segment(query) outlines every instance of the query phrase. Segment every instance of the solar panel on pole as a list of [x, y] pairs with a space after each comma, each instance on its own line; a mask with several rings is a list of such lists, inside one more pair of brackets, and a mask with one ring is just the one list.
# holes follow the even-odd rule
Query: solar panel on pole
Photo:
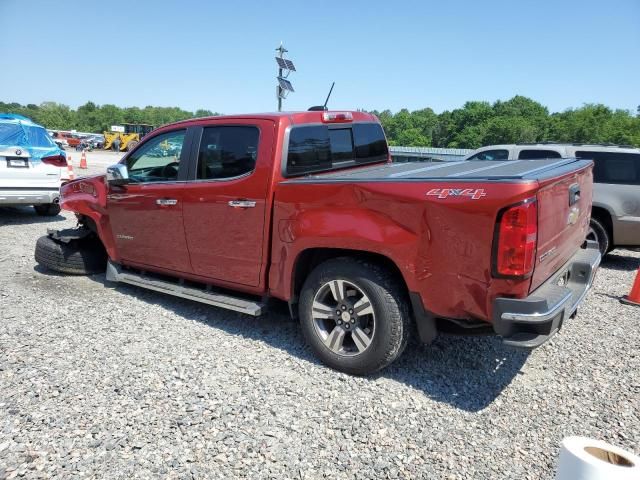
[[288, 69], [285, 59], [279, 57], [275, 57], [276, 60], [279, 67], [284, 69]]
[[288, 91], [294, 92], [293, 86], [292, 86], [291, 82], [281, 77], [278, 77], [278, 81], [281, 88]]
[[287, 59], [283, 59], [283, 60], [286, 65], [286, 67], [285, 68], [291, 71], [296, 71], [296, 69], [292, 61]]

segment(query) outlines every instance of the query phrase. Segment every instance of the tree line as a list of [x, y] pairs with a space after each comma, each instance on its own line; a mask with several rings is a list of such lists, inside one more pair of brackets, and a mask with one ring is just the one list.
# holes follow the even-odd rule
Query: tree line
[[[392, 145], [461, 148], [475, 148], [492, 144], [548, 141], [590, 143], [610, 143], [640, 147], [640, 105], [635, 115], [627, 110], [613, 109], [601, 104], [590, 104], [556, 113], [552, 113], [540, 103], [523, 96], [516, 96], [506, 101], [487, 102], [481, 101], [469, 101], [459, 108], [437, 114], [430, 108], [411, 111], [404, 109], [394, 113], [388, 110], [371, 112], [379, 117], [385, 129], [389, 141]], [[201, 109], [191, 112], [175, 107], [133, 107], [121, 108], [113, 104], [98, 105], [88, 102], [74, 110], [65, 105], [53, 102], [45, 102], [39, 105], [0, 102], [0, 112], [22, 114], [50, 129], [73, 130], [84, 132], [101, 132], [109, 130], [110, 126], [125, 123], [143, 123], [157, 126], [189, 118], [219, 115], [209, 110]]]
[[478, 148], [482, 146], [495, 144], [554, 141], [574, 143], [610, 143], [640, 147], [640, 105], [635, 116], [630, 111], [620, 109], [614, 110], [602, 104], [591, 104], [557, 113], [552, 113], [542, 104], [523, 96], [515, 96], [509, 100], [496, 102], [472, 101], [465, 103], [463, 107], [437, 114], [430, 108], [413, 111], [403, 109], [394, 114], [388, 110], [372, 112], [380, 118], [391, 145], [461, 148]]
[[209, 110], [201, 109], [191, 112], [175, 107], [161, 107], [147, 106], [143, 108], [135, 107], [122, 108], [111, 104], [98, 105], [90, 101], [74, 110], [66, 105], [53, 102], [45, 102], [38, 105], [32, 104], [23, 105], [16, 103], [8, 103], [0, 102], [0, 113], [13, 113], [23, 115], [44, 126], [49, 129], [62, 130], [75, 130], [81, 132], [101, 133], [110, 130], [111, 125], [119, 125], [123, 123], [149, 124], [157, 127], [161, 125], [190, 118], [219, 115]]

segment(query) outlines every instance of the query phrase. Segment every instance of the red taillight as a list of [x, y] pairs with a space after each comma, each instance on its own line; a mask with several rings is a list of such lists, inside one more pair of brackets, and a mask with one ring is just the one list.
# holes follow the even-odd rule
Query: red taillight
[[350, 122], [353, 120], [353, 116], [351, 112], [324, 112], [322, 118], [324, 123], [341, 123]]
[[54, 155], [52, 156], [48, 156], [41, 159], [43, 163], [57, 167], [64, 167], [67, 165], [66, 158], [64, 155]]
[[499, 223], [497, 229], [497, 243], [494, 254], [494, 275], [498, 276], [521, 277], [529, 276], [534, 270], [538, 228], [537, 221], [537, 203], [532, 199], [506, 209], [499, 217]]

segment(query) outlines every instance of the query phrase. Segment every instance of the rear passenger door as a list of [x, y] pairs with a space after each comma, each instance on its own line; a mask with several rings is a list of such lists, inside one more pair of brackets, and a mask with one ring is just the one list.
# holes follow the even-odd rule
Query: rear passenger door
[[259, 285], [265, 252], [267, 197], [273, 166], [273, 145], [275, 124], [271, 121], [246, 119], [229, 124], [225, 123], [214, 123], [200, 128], [196, 135], [195, 154], [192, 158], [192, 171], [183, 191], [184, 223], [193, 272], [198, 275], [221, 282], [255, 287]]
[[596, 151], [581, 150], [576, 152], [576, 157], [594, 160], [594, 186], [593, 203], [594, 207], [601, 207], [614, 213], [612, 220], [614, 245], [625, 246], [623, 245], [633, 246], [640, 245], [640, 153]]

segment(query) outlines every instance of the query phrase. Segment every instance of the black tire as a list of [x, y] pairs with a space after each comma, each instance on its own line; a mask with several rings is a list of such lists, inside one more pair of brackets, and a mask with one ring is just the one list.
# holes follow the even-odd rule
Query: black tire
[[594, 240], [598, 243], [601, 254], [604, 255], [610, 251], [612, 247], [609, 234], [605, 226], [601, 222], [601, 221], [595, 218], [591, 218], [589, 231], [587, 235], [587, 240]]
[[68, 243], [59, 242], [48, 236], [43, 236], [38, 239], [35, 249], [35, 259], [37, 263], [51, 270], [67, 274], [82, 275], [101, 273], [106, 271], [107, 255], [101, 242], [96, 237], [88, 237], [81, 240], [74, 240]]
[[34, 205], [34, 209], [38, 215], [43, 216], [56, 216], [60, 213], [61, 209], [60, 204], [43, 204], [41, 205]]
[[[407, 295], [397, 279], [381, 266], [370, 262], [346, 257], [329, 260], [317, 266], [307, 278], [301, 290], [299, 306], [299, 315], [304, 336], [314, 352], [323, 363], [337, 370], [354, 375], [365, 375], [378, 371], [393, 362], [403, 351], [408, 341], [410, 329], [410, 318]], [[334, 316], [333, 308], [340, 310], [341, 304], [336, 301], [336, 305], [331, 307], [331, 315], [334, 319], [319, 320], [314, 318], [318, 311], [313, 309], [314, 302], [318, 296], [331, 282], [337, 280], [347, 281], [350, 286], [343, 287], [347, 301], [349, 296], [359, 293], [366, 296], [373, 309], [373, 315], [357, 316], [357, 324], [351, 327], [352, 331], [345, 331], [340, 341], [340, 346], [350, 340], [357, 352], [348, 356], [337, 352], [325, 343], [331, 335], [325, 337], [317, 322], [327, 322], [327, 329], [337, 329], [341, 316]], [[373, 328], [364, 328], [371, 332], [371, 337], [367, 337], [368, 345], [361, 352], [355, 340], [356, 330], [365, 317], [375, 322]], [[346, 328], [350, 320], [345, 320], [342, 329]], [[331, 289], [333, 299], [337, 298]]]
[[137, 146], [139, 142], [134, 140], [132, 140], [127, 144], [126, 151], [131, 151]]

